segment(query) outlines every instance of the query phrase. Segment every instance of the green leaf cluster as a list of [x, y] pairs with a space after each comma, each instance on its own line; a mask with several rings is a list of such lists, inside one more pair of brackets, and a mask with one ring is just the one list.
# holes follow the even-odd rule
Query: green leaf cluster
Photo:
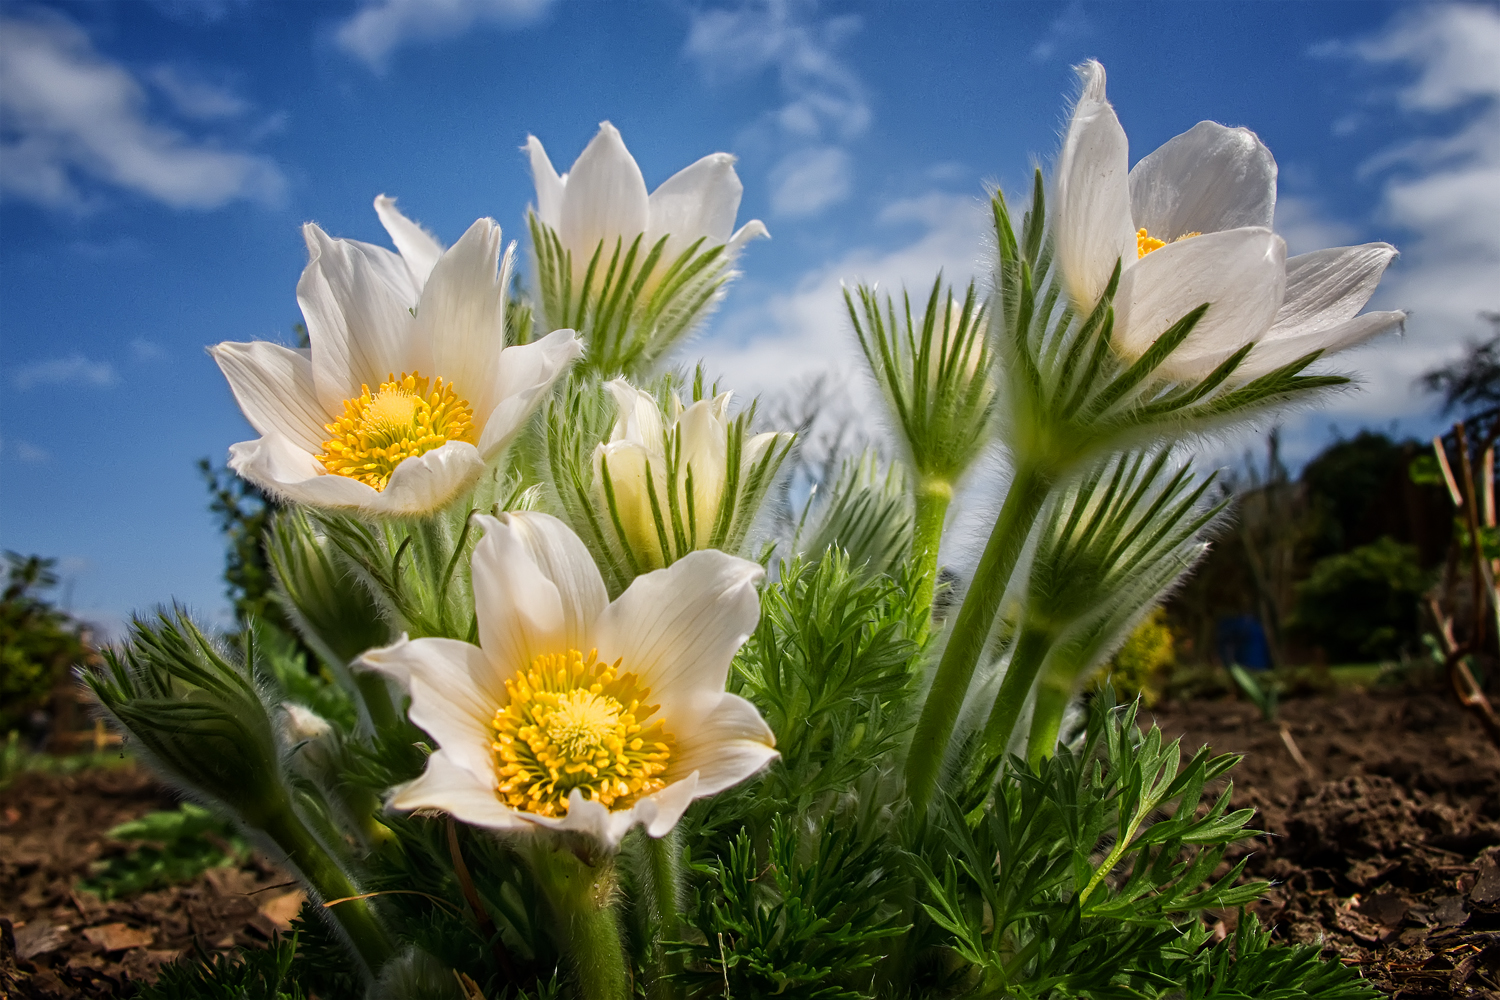
[[142, 1000], [304, 1000], [307, 996], [293, 971], [298, 954], [298, 940], [295, 934], [290, 937], [279, 938], [263, 949], [252, 949], [234, 953], [218, 953], [198, 961], [180, 961], [163, 966], [156, 982], [142, 985], [137, 996]]
[[85, 653], [78, 624], [48, 601], [42, 594], [57, 585], [56, 560], [6, 551], [7, 581], [0, 599], [0, 735], [18, 726], [28, 713], [44, 704], [67, 669], [81, 661]]
[[110, 839], [140, 844], [125, 853], [95, 863], [90, 875], [78, 881], [78, 887], [107, 901], [166, 886], [190, 881], [209, 869], [241, 863], [249, 855], [249, 847], [230, 823], [203, 807], [184, 802], [176, 810], [152, 812], [141, 818], [117, 826], [107, 833]]

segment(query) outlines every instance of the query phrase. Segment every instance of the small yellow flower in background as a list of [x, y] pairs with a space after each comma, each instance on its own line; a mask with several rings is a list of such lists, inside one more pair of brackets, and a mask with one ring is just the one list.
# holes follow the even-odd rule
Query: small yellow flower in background
[[1317, 350], [1334, 353], [1401, 326], [1404, 312], [1360, 313], [1396, 252], [1385, 242], [1322, 250], [1287, 259], [1285, 242], [1273, 232], [1277, 169], [1273, 155], [1250, 130], [1204, 121], [1130, 166], [1127, 136], [1106, 96], [1104, 67], [1092, 60], [1079, 67], [1084, 88], [1074, 110], [1055, 176], [1053, 229], [1057, 258], [1068, 291], [1081, 311], [1093, 310], [1118, 261], [1123, 271], [1115, 298], [1114, 347], [1132, 361], [1179, 319], [1206, 301], [1211, 306], [1192, 332], [1157, 371], [1175, 379], [1202, 379], [1247, 343], [1258, 343], [1234, 374], [1238, 380], [1264, 374]]
[[557, 519], [537, 512], [475, 518], [485, 532], [471, 559], [479, 645], [435, 637], [404, 641], [365, 654], [357, 665], [382, 672], [403, 684], [411, 695], [410, 717], [439, 743], [422, 776], [393, 790], [389, 804], [396, 809], [438, 808], [467, 823], [505, 830], [548, 829], [586, 834], [611, 851], [634, 825], [644, 825], [653, 838], [667, 834], [695, 798], [712, 795], [751, 776], [776, 756], [774, 736], [752, 704], [724, 690], [731, 660], [758, 622], [760, 566], [718, 551], [693, 552], [668, 568], [640, 576], [611, 604], [598, 570], [582, 541]]
[[622, 378], [606, 383], [617, 404], [617, 419], [608, 441], [600, 444], [594, 452], [595, 493], [599, 509], [612, 521], [620, 543], [632, 554], [640, 571], [663, 567], [693, 550], [722, 546], [730, 525], [722, 517], [727, 502], [733, 515], [740, 486], [746, 483], [773, 448], [786, 445], [790, 436], [767, 431], [745, 439], [727, 412], [733, 395], [728, 391], [685, 406], [674, 392], [664, 413], [653, 394], [638, 389]]
[[582, 349], [572, 331], [559, 330], [532, 344], [505, 348], [505, 305], [513, 254], [501, 251], [501, 230], [491, 219], [478, 220], [449, 251], [381, 196], [375, 207], [401, 253], [358, 242], [331, 238], [312, 223], [303, 228], [312, 257], [298, 284], [298, 297], [306, 322], [311, 349], [300, 351], [265, 342], [219, 344], [211, 349], [249, 422], [262, 437], [231, 446], [230, 467], [271, 494], [302, 504], [381, 515], [417, 515], [441, 508], [476, 481]]

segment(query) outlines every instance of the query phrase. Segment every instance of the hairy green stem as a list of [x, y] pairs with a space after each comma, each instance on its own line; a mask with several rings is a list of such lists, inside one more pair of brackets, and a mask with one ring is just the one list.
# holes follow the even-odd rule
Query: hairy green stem
[[913, 607], [923, 615], [918, 640], [925, 638], [931, 627], [933, 602], [938, 573], [939, 550], [946, 514], [953, 496], [953, 485], [947, 480], [935, 476], [923, 478], [915, 490], [915, 522], [911, 559], [915, 568], [916, 592]]
[[909, 747], [905, 771], [908, 796], [918, 815], [924, 814], [933, 794], [946, 749], [1003, 596], [1028, 535], [1054, 480], [1050, 470], [1038, 465], [1021, 462], [953, 625]]
[[374, 731], [381, 736], [397, 735], [397, 730], [405, 721], [399, 716], [383, 676], [371, 670], [352, 670], [351, 674]]
[[1072, 675], [1056, 670], [1049, 670], [1042, 678], [1038, 688], [1027, 746], [1027, 761], [1034, 768], [1054, 753], [1059, 735], [1061, 721], [1072, 695]]
[[532, 854], [533, 868], [551, 906], [554, 917], [554, 936], [561, 950], [571, 957], [581, 1000], [626, 1000], [630, 995], [630, 986], [623, 946], [614, 905], [615, 874], [613, 858], [602, 858], [595, 864], [589, 864], [568, 851], [539, 846]]
[[323, 848], [288, 804], [283, 804], [252, 825], [263, 831], [285, 854], [323, 903], [344, 900], [326, 908], [342, 928], [372, 976], [379, 970], [391, 952], [389, 940], [375, 918], [366, 900], [349, 898], [359, 895], [360, 891]]
[[654, 905], [659, 926], [654, 945], [653, 963], [657, 965], [657, 972], [648, 988], [648, 995], [655, 1000], [674, 1000], [678, 995], [675, 981], [669, 977], [681, 971], [681, 956], [667, 954], [662, 942], [679, 939], [679, 906], [681, 875], [679, 859], [680, 843], [675, 828], [662, 838], [647, 837], [645, 845], [648, 859]]
[[1027, 622], [1022, 627], [1012, 652], [1011, 658], [983, 732], [983, 747], [987, 755], [999, 755], [1005, 752], [1045, 659], [1052, 646], [1054, 637], [1049, 631]]

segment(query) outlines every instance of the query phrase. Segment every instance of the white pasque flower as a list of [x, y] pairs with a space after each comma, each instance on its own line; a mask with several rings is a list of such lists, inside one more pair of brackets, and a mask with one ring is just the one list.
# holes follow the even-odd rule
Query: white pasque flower
[[1173, 138], [1129, 169], [1128, 139], [1105, 95], [1104, 67], [1092, 60], [1079, 67], [1084, 89], [1075, 107], [1055, 176], [1053, 228], [1057, 260], [1069, 293], [1082, 311], [1091, 310], [1105, 289], [1118, 260], [1123, 270], [1115, 299], [1114, 346], [1132, 361], [1182, 317], [1205, 302], [1211, 305], [1193, 331], [1157, 371], [1176, 379], [1202, 379], [1245, 344], [1257, 343], [1233, 376], [1241, 380], [1269, 372], [1316, 350], [1339, 351], [1401, 326], [1406, 314], [1398, 311], [1360, 314], [1396, 250], [1386, 243], [1327, 249], [1286, 259], [1285, 242], [1272, 231], [1278, 169], [1270, 152], [1253, 132], [1206, 121]]
[[763, 223], [755, 219], [733, 230], [744, 187], [733, 168], [735, 156], [713, 152], [672, 176], [649, 195], [641, 171], [613, 125], [606, 121], [567, 173], [559, 176], [538, 138], [529, 135], [527, 145], [537, 197], [536, 217], [556, 232], [564, 249], [571, 251], [575, 270], [581, 273], [603, 240], [606, 259], [618, 238], [626, 248], [641, 233], [648, 248], [663, 236], [668, 237], [662, 258], [669, 263], [700, 238], [704, 239], [703, 249], [723, 244], [730, 262], [750, 238], [770, 236]]
[[411, 696], [410, 718], [440, 743], [421, 776], [392, 790], [388, 804], [395, 809], [440, 809], [467, 823], [503, 830], [547, 829], [585, 834], [612, 850], [630, 828], [641, 823], [654, 838], [667, 834], [694, 798], [712, 795], [753, 775], [776, 756], [774, 736], [751, 702], [724, 690], [731, 660], [759, 620], [759, 565], [716, 551], [695, 552], [668, 568], [639, 576], [617, 600], [609, 602], [599, 571], [581, 540], [555, 517], [531, 512], [476, 517], [484, 532], [471, 560], [479, 645], [443, 638], [407, 640], [365, 654], [356, 665], [382, 672], [405, 685]]
[[[731, 422], [727, 411], [733, 394], [729, 391], [686, 405], [672, 392], [667, 413], [662, 412], [655, 397], [620, 378], [606, 383], [617, 405], [617, 419], [609, 439], [597, 447], [594, 454], [595, 492], [601, 510], [612, 510], [624, 535], [621, 540], [646, 570], [662, 566], [686, 552], [716, 544], [713, 535], [723, 503], [737, 503], [738, 497], [728, 496]], [[767, 431], [750, 437], [742, 445], [736, 483], [744, 483], [750, 470], [786, 435]], [[610, 493], [603, 487], [607, 475]], [[663, 525], [658, 529], [658, 511]]]
[[415, 515], [439, 508], [478, 480], [488, 462], [514, 438], [535, 406], [582, 349], [572, 331], [559, 330], [529, 345], [505, 347], [505, 305], [513, 254], [501, 251], [501, 229], [490, 219], [477, 220], [453, 248], [447, 250], [381, 196], [375, 206], [401, 254], [361, 242], [330, 238], [313, 223], [303, 227], [311, 258], [298, 283], [298, 300], [306, 320], [310, 349], [296, 350], [267, 342], [223, 343], [210, 348], [247, 419], [262, 437], [230, 447], [230, 467], [272, 494], [316, 507], [352, 509], [375, 515]]

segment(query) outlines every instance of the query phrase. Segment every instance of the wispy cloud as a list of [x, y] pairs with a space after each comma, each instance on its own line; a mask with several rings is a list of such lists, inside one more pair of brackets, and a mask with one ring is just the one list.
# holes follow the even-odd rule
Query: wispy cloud
[[251, 111], [252, 104], [226, 86], [212, 82], [194, 71], [170, 65], [162, 65], [154, 68], [148, 75], [149, 79], [168, 99], [182, 117], [198, 120], [209, 120], [238, 117]]
[[67, 356], [20, 365], [13, 370], [12, 381], [17, 389], [22, 390], [51, 385], [77, 385], [102, 387], [113, 384], [119, 379], [112, 365], [105, 361], [92, 361], [79, 352], [75, 351]]
[[841, 147], [866, 133], [873, 117], [864, 85], [855, 72], [836, 54], [842, 43], [860, 29], [860, 19], [850, 15], [815, 21], [813, 4], [802, 0], [752, 0], [736, 8], [693, 11], [685, 53], [698, 64], [706, 80], [717, 83], [776, 73], [785, 102], [757, 123], [768, 145], [780, 151], [779, 161], [771, 172], [773, 212], [787, 217], [811, 216], [847, 198], [853, 191], [853, 158]]
[[1389, 115], [1398, 113], [1419, 137], [1393, 146], [1364, 165], [1365, 175], [1384, 179], [1377, 220], [1397, 230], [1392, 240], [1403, 252], [1376, 299], [1382, 307], [1411, 310], [1405, 340], [1379, 345], [1357, 356], [1358, 365], [1367, 373], [1367, 392], [1350, 395], [1338, 412], [1385, 418], [1426, 409], [1432, 401], [1413, 390], [1411, 381], [1422, 371], [1455, 357], [1463, 340], [1478, 338], [1488, 332], [1479, 312], [1500, 309], [1500, 8], [1474, 5], [1419, 6], [1397, 15], [1381, 33], [1333, 50], [1373, 67], [1391, 69], [1401, 74], [1400, 85], [1376, 90]]
[[1058, 55], [1060, 50], [1072, 42], [1090, 35], [1093, 31], [1092, 23], [1088, 19], [1081, 3], [1074, 0], [1055, 18], [1051, 21], [1045, 34], [1033, 47], [1030, 54], [1033, 61], [1045, 62]]
[[[940, 269], [948, 282], [960, 285], [985, 273], [984, 249], [990, 237], [984, 203], [978, 197], [932, 193], [890, 204], [878, 217], [885, 238], [882, 245], [855, 248], [802, 277], [792, 288], [746, 290], [758, 292], [755, 306], [729, 309], [713, 338], [690, 345], [686, 353], [702, 356], [714, 372], [734, 372], [735, 389], [747, 393], [780, 390], [799, 377], [838, 371], [840, 380], [848, 383], [847, 373], [865, 368], [842, 299], [842, 284], [867, 283], [898, 294], [906, 281], [915, 295], [924, 295]], [[857, 379], [850, 387], [856, 400], [863, 400], [865, 384]], [[899, 234], [915, 229], [916, 236], [903, 242]]]
[[[85, 186], [103, 184], [141, 194], [175, 208], [212, 209], [241, 198], [276, 203], [283, 195], [287, 181], [273, 159], [227, 148], [223, 137], [194, 138], [150, 113], [145, 88], [129, 70], [99, 53], [81, 27], [56, 12], [0, 16], [0, 193], [52, 207], [83, 209], [90, 203]], [[222, 90], [216, 95], [179, 77], [165, 77], [158, 71], [155, 83], [171, 96], [170, 86], [200, 112], [215, 109], [222, 118], [228, 97]]]
[[23, 462], [34, 464], [43, 463], [50, 459], [50, 453], [41, 448], [22, 440], [16, 439], [13, 444], [14, 450], [18, 459]]
[[167, 352], [160, 344], [142, 337], [135, 337], [130, 344], [131, 355], [135, 360], [140, 361], [158, 360], [167, 357]]
[[403, 45], [432, 42], [457, 36], [478, 25], [516, 28], [535, 22], [551, 5], [554, 0], [365, 0], [362, 8], [338, 26], [334, 38], [340, 47], [378, 72], [383, 70], [391, 53]]

